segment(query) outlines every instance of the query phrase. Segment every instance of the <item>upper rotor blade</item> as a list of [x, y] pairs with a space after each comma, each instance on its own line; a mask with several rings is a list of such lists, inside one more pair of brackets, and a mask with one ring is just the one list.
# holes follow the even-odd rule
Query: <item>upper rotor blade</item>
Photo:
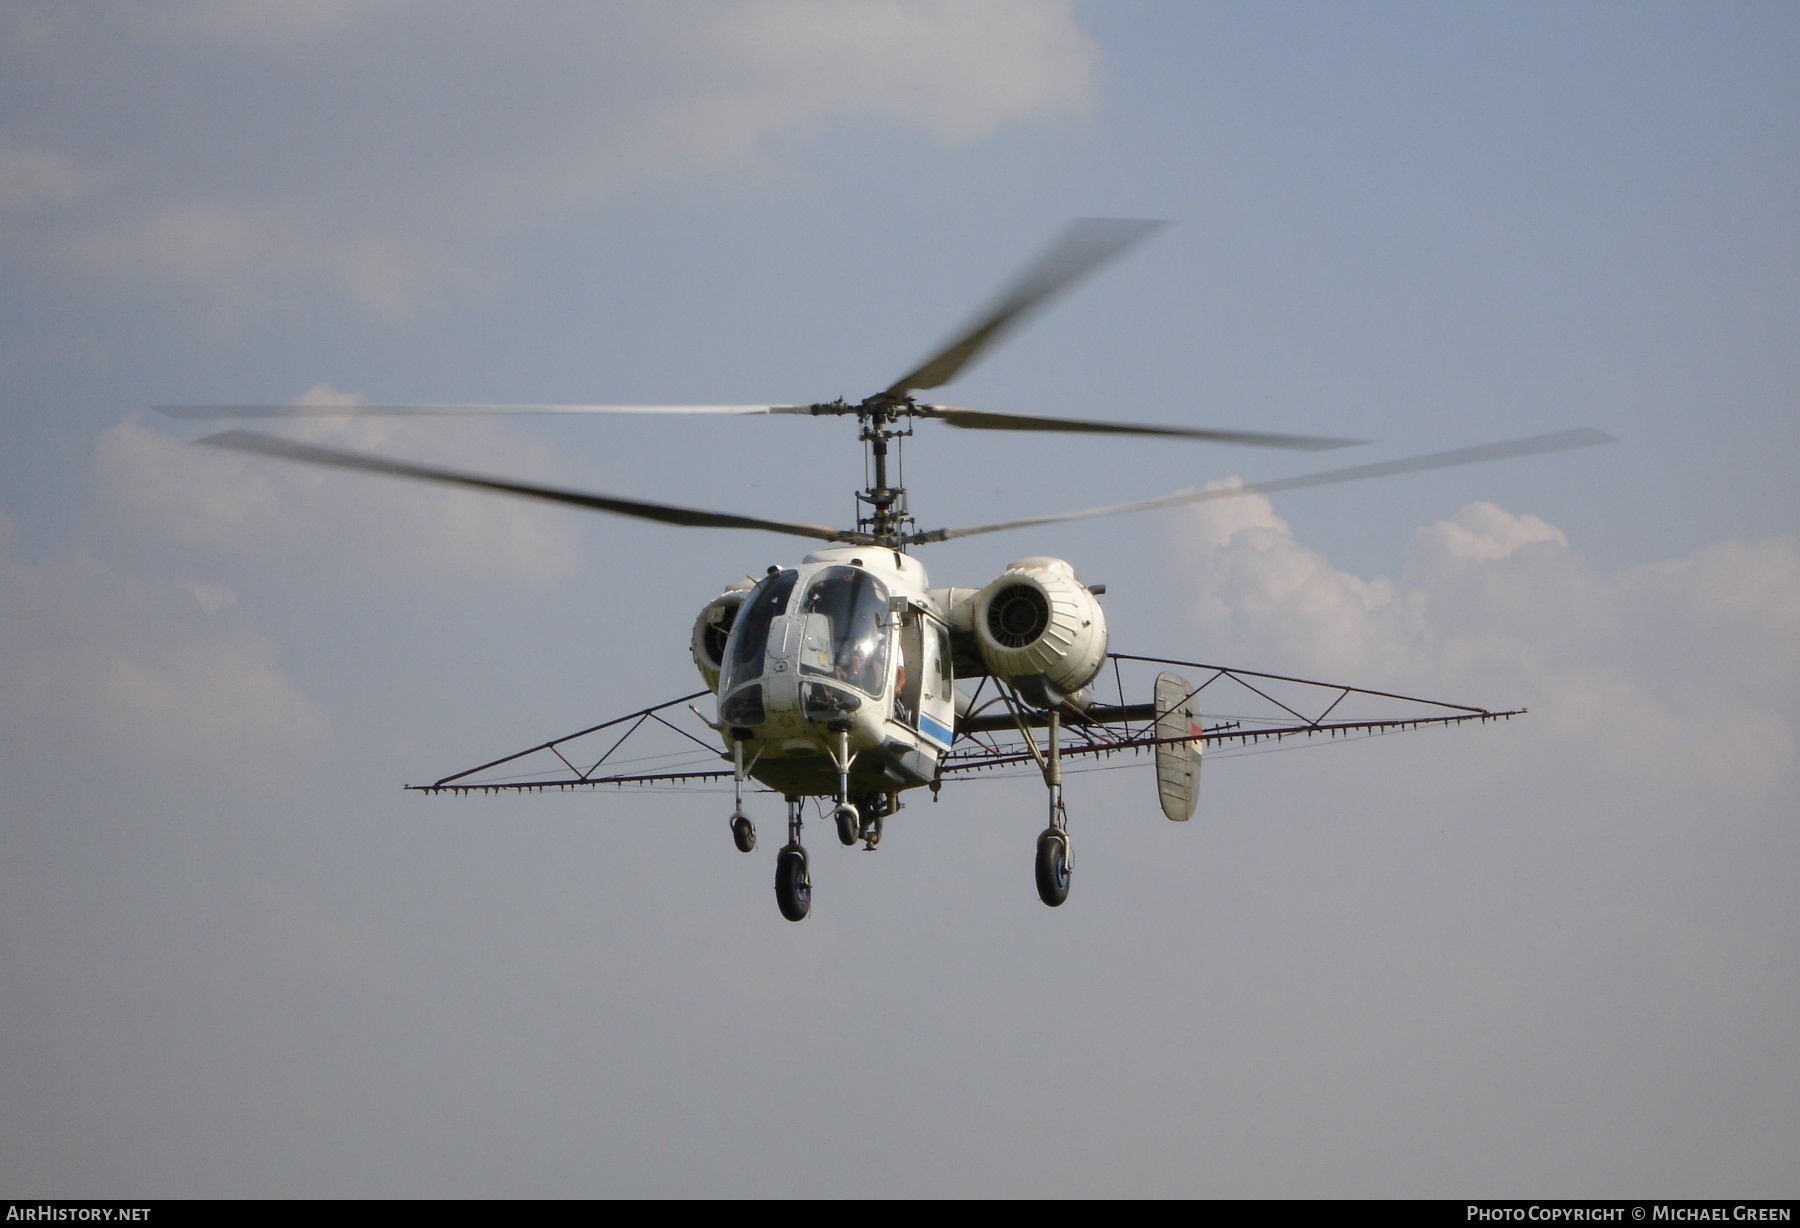
[[912, 391], [938, 387], [949, 382], [984, 350], [1057, 296], [1167, 223], [1162, 221], [1125, 219], [1082, 219], [1075, 222], [1050, 249], [1041, 255], [993, 304], [930, 357], [887, 389], [888, 396], [902, 397]]
[[869, 542], [869, 536], [815, 525], [706, 511], [496, 478], [321, 446], [233, 429], [195, 441], [201, 444], [282, 459], [510, 494], [681, 526], [753, 529], [828, 541]]
[[1368, 441], [1271, 433], [1049, 417], [931, 405], [915, 405], [914, 412], [919, 416], [939, 419], [954, 427], [969, 429], [1137, 435], [1187, 438], [1212, 442], [1311, 451], [1319, 451], [1359, 445]]
[[264, 405], [194, 405], [154, 406], [157, 411], [173, 418], [193, 420], [224, 419], [327, 418], [370, 416], [448, 416], [637, 414], [642, 415], [740, 415], [797, 414], [813, 413], [813, 406], [797, 405], [650, 405], [445, 403], [398, 405], [340, 405], [312, 404]]
[[1611, 436], [1589, 427], [1488, 444], [1232, 487], [1175, 493], [1150, 500], [986, 525], [917, 532], [906, 538], [908, 544], [927, 543], [1054, 523], [1137, 512], [1231, 498], [1362, 480], [1376, 477], [1459, 466], [1616, 442]]

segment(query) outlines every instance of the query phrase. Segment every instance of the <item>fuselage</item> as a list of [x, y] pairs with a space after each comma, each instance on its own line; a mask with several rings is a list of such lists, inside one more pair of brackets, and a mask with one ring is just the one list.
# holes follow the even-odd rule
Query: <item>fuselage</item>
[[785, 796], [834, 795], [838, 787], [840, 749], [848, 749], [852, 793], [892, 793], [932, 783], [940, 755], [950, 747], [955, 719], [954, 675], [950, 631], [942, 601], [931, 593], [925, 569], [917, 559], [884, 547], [834, 547], [810, 554], [796, 567], [771, 567], [739, 605], [720, 662], [717, 723], [728, 745], [741, 741], [747, 774]]

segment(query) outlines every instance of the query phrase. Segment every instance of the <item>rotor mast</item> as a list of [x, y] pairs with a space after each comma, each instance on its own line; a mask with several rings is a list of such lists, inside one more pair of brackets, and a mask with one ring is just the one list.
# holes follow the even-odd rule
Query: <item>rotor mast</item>
[[[890, 440], [894, 440], [897, 461], [903, 439], [911, 434], [912, 403], [910, 397], [898, 397], [884, 393], [867, 399], [855, 409], [861, 428], [859, 437], [865, 446], [865, 471], [872, 483], [856, 496], [859, 506], [858, 529], [869, 534], [877, 545], [903, 553], [904, 529], [911, 524], [904, 485], [890, 485], [888, 467]], [[868, 505], [869, 515], [860, 514], [861, 505]], [[904, 418], [907, 424], [903, 430], [897, 424]]]

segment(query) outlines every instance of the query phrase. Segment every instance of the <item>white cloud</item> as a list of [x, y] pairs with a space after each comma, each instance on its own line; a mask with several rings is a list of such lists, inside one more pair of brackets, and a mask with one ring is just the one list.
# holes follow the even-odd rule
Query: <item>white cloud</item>
[[[490, 495], [334, 472], [192, 445], [134, 417], [104, 432], [97, 441], [93, 471], [98, 494], [94, 531], [109, 539], [185, 544], [236, 555], [332, 556], [335, 566], [361, 567], [380, 574], [487, 584], [554, 584], [576, 572], [581, 558], [578, 518], [568, 512]], [[284, 423], [285, 432], [362, 451], [403, 452], [421, 459], [525, 478], [555, 478], [557, 468], [546, 447], [495, 421], [434, 423], [425, 430], [398, 418]], [[316, 402], [352, 400], [323, 385], [301, 399]]]
[[89, 671], [79, 682], [93, 700], [95, 730], [113, 745], [129, 745], [149, 759], [160, 761], [220, 758], [236, 761], [258, 754], [290, 756], [297, 747], [316, 751], [327, 739], [330, 725], [320, 707], [286, 677], [268, 641], [253, 635], [235, 635], [158, 645], [153, 651], [111, 651], [90, 659]]
[[1187, 512], [1182, 538], [1200, 582], [1191, 609], [1214, 654], [1243, 664], [1456, 701], [1530, 708], [1526, 742], [1540, 770], [1572, 766], [1620, 789], [1695, 790], [1748, 802], [1792, 782], [1800, 737], [1800, 543], [1789, 537], [1758, 543], [1723, 542], [1682, 558], [1608, 574], [1589, 567], [1554, 525], [1479, 502], [1415, 533], [1401, 578], [1365, 580], [1342, 571], [1298, 540], [1264, 497], [1252, 496]]
[[237, 596], [233, 591], [222, 585], [208, 581], [194, 580], [187, 584], [188, 590], [202, 610], [208, 614], [215, 614], [236, 604]]
[[74, 157], [50, 151], [16, 146], [0, 146], [0, 211], [19, 211], [70, 204], [100, 186], [104, 177], [96, 172], [84, 167]]
[[866, 113], [925, 128], [943, 140], [960, 143], [987, 137], [1006, 124], [1040, 115], [1082, 113], [1090, 104], [1099, 54], [1093, 43], [1075, 27], [1068, 6], [1042, 3], [967, 4], [949, 0], [922, 3], [892, 0], [847, 5], [827, 0], [769, 0], [723, 9], [707, 35], [721, 61], [742, 65], [741, 101], [762, 112], [754, 127], [768, 133], [807, 133], [826, 121]]
[[378, 318], [397, 319], [410, 314], [421, 299], [455, 289], [466, 273], [407, 233], [356, 234], [354, 228], [330, 234], [277, 208], [186, 202], [114, 216], [70, 229], [52, 245], [52, 252], [87, 277], [115, 284], [170, 284], [201, 292], [213, 330], [228, 334], [247, 315], [262, 309], [279, 289], [326, 287]]
[[[1321, 555], [1299, 544], [1264, 496], [1255, 495], [1204, 504], [1184, 517], [1183, 541], [1200, 554], [1199, 569], [1205, 580], [1196, 602], [1207, 635], [1247, 650], [1266, 648], [1270, 643], [1307, 645], [1309, 659], [1363, 663], [1382, 655], [1369, 615], [1393, 606], [1394, 586], [1384, 578], [1368, 582], [1333, 568]], [[1234, 479], [1207, 484], [1206, 489], [1227, 488], [1242, 484]]]
[[1416, 534], [1409, 551], [1409, 565], [1442, 567], [1458, 560], [1491, 561], [1505, 558], [1523, 546], [1535, 542], [1552, 542], [1567, 547], [1567, 540], [1560, 530], [1532, 515], [1514, 516], [1490, 503], [1482, 502], [1466, 506], [1453, 520], [1438, 522], [1421, 530]]
[[484, 243], [657, 184], [778, 165], [785, 151], [842, 124], [873, 121], [921, 131], [945, 143], [969, 143], [1031, 118], [1082, 116], [1091, 105], [1100, 56], [1065, 2], [1011, 0], [975, 5], [937, 0], [753, 0], [697, 5], [453, 8], [397, 3], [295, 5], [197, 0], [154, 9], [33, 9], [0, 47], [0, 69], [31, 104], [1, 124], [0, 207], [50, 203], [0, 230], [0, 251], [108, 286], [187, 287], [225, 323], [282, 292], [322, 289], [389, 317], [466, 284]]
[[230, 590], [204, 581], [187, 584], [137, 579], [89, 555], [69, 552], [36, 564], [0, 555], [0, 735], [13, 755], [41, 754], [65, 763], [80, 762], [102, 775], [187, 778], [196, 770], [252, 781], [280, 777], [317, 760], [329, 747], [332, 729], [322, 707], [287, 676], [268, 638], [248, 631], [205, 625], [204, 619], [231, 603]]
[[[91, 471], [95, 492], [78, 530], [39, 561], [20, 560], [6, 547], [11, 523], [0, 513], [0, 738], [13, 754], [64, 760], [72, 753], [117, 772], [237, 782], [284, 778], [332, 752], [332, 725], [324, 707], [287, 675], [274, 639], [248, 623], [234, 589], [194, 569], [252, 563], [292, 575], [299, 564], [320, 576], [361, 570], [385, 583], [427, 581], [510, 586], [555, 584], [580, 566], [578, 519], [565, 512], [469, 493], [378, 480], [195, 447], [134, 417], [98, 436]], [[524, 476], [555, 476], [545, 448], [496, 423], [452, 424], [468, 430], [418, 430], [405, 421], [372, 419], [284, 423], [290, 432], [366, 450], [404, 451]], [[356, 399], [321, 384], [303, 400], [343, 404]]]

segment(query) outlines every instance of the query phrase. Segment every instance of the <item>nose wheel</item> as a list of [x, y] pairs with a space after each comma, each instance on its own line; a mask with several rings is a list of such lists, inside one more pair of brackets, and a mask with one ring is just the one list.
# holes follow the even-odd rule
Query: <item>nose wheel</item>
[[743, 731], [734, 731], [732, 742], [734, 765], [734, 809], [729, 822], [735, 846], [741, 852], [748, 853], [754, 849], [756, 842], [755, 826], [743, 810], [743, 785], [746, 777]]
[[846, 847], [855, 845], [860, 837], [861, 827], [861, 819], [856, 806], [847, 802], [835, 808], [833, 815], [840, 843]]

